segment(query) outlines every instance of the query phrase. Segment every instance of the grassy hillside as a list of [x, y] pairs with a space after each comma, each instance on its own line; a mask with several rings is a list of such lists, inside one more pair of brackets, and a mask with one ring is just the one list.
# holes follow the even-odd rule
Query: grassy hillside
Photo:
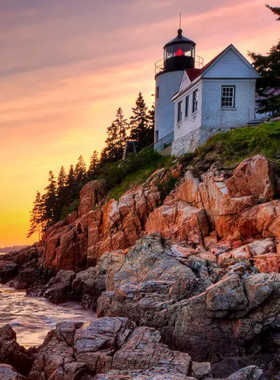
[[[268, 123], [255, 127], [246, 127], [218, 134], [212, 137], [202, 146], [193, 153], [187, 154], [179, 158], [180, 162], [186, 165], [192, 165], [197, 172], [198, 175], [208, 170], [211, 165], [215, 162], [220, 166], [226, 169], [232, 169], [244, 159], [252, 156], [256, 154], [261, 154], [275, 161], [276, 168], [280, 175], [280, 158], [278, 161], [276, 156], [280, 155], [280, 121], [273, 123]], [[158, 168], [164, 167], [168, 169], [173, 161], [173, 157], [161, 157], [155, 152], [144, 151], [139, 154], [134, 156], [128, 157], [127, 161], [117, 165], [115, 164], [109, 168], [107, 175], [107, 180], [112, 181], [112, 170], [114, 171], [113, 180], [114, 184], [110, 185], [109, 198], [117, 199], [124, 193], [131, 188], [142, 183]], [[99, 176], [104, 178], [104, 172]], [[120, 170], [121, 176], [117, 177]]]
[[212, 163], [217, 162], [220, 166], [224, 166], [226, 168], [230, 168], [235, 166], [247, 157], [250, 157], [256, 154], [261, 154], [275, 161], [277, 167], [280, 171], [280, 160], [276, 160], [280, 153], [280, 122], [275, 122], [273, 123], [268, 123], [255, 127], [246, 127], [218, 134], [208, 139], [206, 144], [197, 149], [195, 153], [183, 155], [179, 160], [183, 163], [193, 164], [195, 168], [201, 171], [205, 171], [210, 167]]

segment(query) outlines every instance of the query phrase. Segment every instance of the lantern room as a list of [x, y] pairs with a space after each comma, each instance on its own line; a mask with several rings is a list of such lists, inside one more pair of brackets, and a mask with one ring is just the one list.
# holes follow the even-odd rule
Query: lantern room
[[195, 68], [195, 48], [196, 44], [192, 41], [182, 35], [182, 29], [179, 29], [177, 37], [167, 43], [164, 47], [164, 71], [174, 71], [183, 70], [189, 68]]

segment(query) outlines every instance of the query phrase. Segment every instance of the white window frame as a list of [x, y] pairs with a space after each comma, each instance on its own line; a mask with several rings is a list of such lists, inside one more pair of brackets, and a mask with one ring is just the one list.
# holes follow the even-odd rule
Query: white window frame
[[226, 109], [231, 108], [235, 108], [235, 107], [236, 87], [233, 85], [223, 85], [221, 88], [221, 108]]
[[198, 89], [197, 89], [193, 91], [193, 96], [192, 109], [192, 113], [193, 113], [197, 112], [198, 108]]
[[177, 122], [178, 124], [182, 122], [183, 112], [183, 104], [182, 100], [180, 100], [177, 105]]

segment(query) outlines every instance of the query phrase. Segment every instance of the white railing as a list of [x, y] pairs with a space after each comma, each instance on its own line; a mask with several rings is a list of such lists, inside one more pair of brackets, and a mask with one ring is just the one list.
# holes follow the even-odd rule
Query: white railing
[[[163, 71], [164, 71], [164, 59], [159, 59], [155, 64], [155, 74], [157, 74]], [[198, 56], [196, 56], [195, 59], [195, 68], [201, 69], [202, 68], [203, 68], [204, 63], [204, 59], [202, 57]]]

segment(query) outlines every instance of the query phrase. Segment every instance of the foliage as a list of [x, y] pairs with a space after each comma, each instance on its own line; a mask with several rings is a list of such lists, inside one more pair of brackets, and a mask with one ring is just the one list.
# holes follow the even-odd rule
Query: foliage
[[42, 218], [42, 200], [40, 192], [37, 191], [36, 197], [34, 202], [33, 203], [33, 208], [31, 212], [30, 213], [30, 227], [27, 236], [27, 238], [31, 237], [34, 233], [38, 233], [40, 241], [42, 230], [41, 222]]
[[249, 127], [241, 128], [223, 133], [218, 134], [209, 139], [202, 147], [198, 148], [194, 155], [194, 160], [197, 162], [204, 160], [204, 161], [214, 156], [227, 165], [229, 165], [241, 162], [244, 158], [252, 156], [256, 154], [261, 154], [273, 159], [280, 154], [280, 122], [273, 123], [268, 123], [255, 127]]
[[145, 149], [138, 153], [133, 153], [128, 156], [125, 160], [112, 164], [107, 164], [100, 167], [97, 171], [97, 178], [105, 180], [107, 188], [110, 189], [119, 184], [124, 180], [126, 176], [132, 173], [136, 172], [141, 169], [146, 169], [150, 167], [156, 167], [157, 163], [160, 161], [161, 157], [158, 152], [152, 149]]
[[[257, 81], [257, 89], [260, 99], [258, 102], [260, 107], [259, 112], [264, 113], [268, 112], [272, 112], [276, 114], [280, 114], [280, 40], [277, 44], [270, 49], [270, 53], [266, 55], [258, 54], [254, 52], [248, 53], [253, 61], [253, 65], [262, 77]], [[280, 7], [273, 7], [266, 5], [276, 15], [280, 16]], [[276, 19], [280, 22], [280, 17]]]
[[[143, 151], [137, 155], [130, 155], [127, 160], [128, 160], [124, 173], [124, 177], [122, 181], [118, 184], [112, 187], [108, 194], [108, 199], [113, 198], [116, 200], [127, 191], [132, 188], [136, 186], [145, 182], [156, 169], [164, 167], [169, 168], [171, 161], [169, 156], [165, 157], [161, 156], [154, 150], [147, 149]], [[132, 171], [131, 170], [135, 162], [134, 158], [137, 158], [137, 164], [138, 170]]]
[[132, 115], [130, 118], [130, 123], [129, 127], [130, 135], [130, 139], [136, 141], [137, 151], [139, 151], [144, 148], [152, 144], [154, 139], [154, 107], [148, 113], [148, 108], [145, 103], [144, 99], [141, 92], [139, 92], [138, 97], [136, 101], [136, 106], [132, 110]]
[[89, 168], [87, 172], [87, 178], [89, 181], [94, 178], [94, 177], [96, 170], [100, 163], [99, 156], [98, 158], [98, 153], [96, 150], [92, 153], [94, 154], [91, 156]]
[[64, 206], [62, 209], [61, 214], [61, 220], [65, 220], [68, 214], [70, 214], [78, 210], [80, 202], [80, 199], [78, 198], [71, 202], [68, 206]]
[[170, 176], [167, 182], [156, 182], [155, 184], [160, 192], [162, 201], [163, 201], [170, 192], [175, 189], [175, 187], [178, 182], [178, 178], [174, 177], [170, 175]]
[[106, 145], [101, 154], [101, 163], [112, 163], [117, 161], [121, 159], [123, 154], [124, 147], [126, 142], [127, 135], [126, 135], [128, 127], [127, 119], [125, 119], [123, 112], [120, 107], [117, 111], [116, 118], [111, 125], [107, 129], [107, 134], [108, 136], [105, 142]]

